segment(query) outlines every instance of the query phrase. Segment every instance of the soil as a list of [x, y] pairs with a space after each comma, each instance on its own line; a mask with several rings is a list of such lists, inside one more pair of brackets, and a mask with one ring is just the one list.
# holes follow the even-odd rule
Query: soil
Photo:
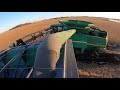
[[[91, 55], [87, 56], [86, 54], [86, 56], [82, 56], [82, 55], [76, 58], [77, 60], [78, 70], [80, 79], [81, 78], [120, 78], [120, 50], [119, 46], [114, 47], [116, 46], [114, 44], [111, 46], [107, 46], [107, 49], [109, 50], [104, 50], [102, 54], [101, 52], [99, 55], [99, 58], [96, 58]], [[81, 57], [86, 57], [90, 59], [89, 60], [85, 58], [83, 58]]]

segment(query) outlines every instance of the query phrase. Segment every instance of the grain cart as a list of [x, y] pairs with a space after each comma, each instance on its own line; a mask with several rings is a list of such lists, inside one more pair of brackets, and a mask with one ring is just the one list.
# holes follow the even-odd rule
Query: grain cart
[[80, 54], [78, 53], [90, 52], [88, 53], [93, 52], [99, 53], [101, 49], [101, 48], [105, 48], [107, 44], [107, 38], [108, 36], [106, 31], [103, 31], [96, 27], [95, 26], [93, 23], [85, 21], [77, 20], [66, 20], [68, 21], [59, 20], [59, 24], [55, 24], [51, 25], [51, 27], [54, 33], [55, 31], [55, 33], [58, 32], [66, 31], [70, 29], [75, 29], [76, 31], [76, 33], [71, 37], [73, 44], [73, 46], [76, 52], [76, 53]]

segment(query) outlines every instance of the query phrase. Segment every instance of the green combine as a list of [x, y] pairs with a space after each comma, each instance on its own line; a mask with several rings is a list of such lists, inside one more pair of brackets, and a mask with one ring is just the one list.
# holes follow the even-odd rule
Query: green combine
[[74, 49], [79, 53], [84, 52], [84, 51], [91, 52], [95, 51], [99, 53], [101, 48], [105, 48], [107, 44], [107, 32], [103, 31], [96, 27], [95, 26], [93, 23], [85, 21], [77, 20], [72, 20], [64, 21], [60, 20], [59, 23], [61, 24], [55, 24], [51, 25], [52, 30], [54, 33], [57, 32], [66, 31], [70, 29], [75, 29], [76, 31], [76, 33], [71, 37], [73, 44]]

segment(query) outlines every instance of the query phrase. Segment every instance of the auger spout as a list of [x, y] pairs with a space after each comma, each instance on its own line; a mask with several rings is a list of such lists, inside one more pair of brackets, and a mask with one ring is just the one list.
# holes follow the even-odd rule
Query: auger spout
[[44, 78], [51, 77], [52, 72], [55, 70], [56, 64], [59, 58], [60, 54], [60, 50], [63, 44], [77, 31], [75, 30], [70, 30], [66, 31], [60, 32], [53, 34], [50, 35], [44, 39], [43, 40], [39, 46], [38, 47], [36, 54], [36, 56], [34, 68], [35, 68], [34, 73], [34, 75], [33, 73], [34, 77]]

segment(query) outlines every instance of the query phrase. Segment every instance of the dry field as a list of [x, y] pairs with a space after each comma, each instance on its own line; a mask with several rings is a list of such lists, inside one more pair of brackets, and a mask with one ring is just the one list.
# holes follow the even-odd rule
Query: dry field
[[95, 63], [90, 63], [90, 64], [83, 62], [79, 62], [78, 65], [79, 70], [78, 68], [78, 70], [80, 78], [120, 78], [120, 65], [110, 64], [103, 65], [99, 65]]
[[84, 20], [92, 22], [98, 27], [103, 30], [107, 31], [109, 36], [109, 40], [110, 42], [114, 42], [119, 43], [120, 41], [119, 37], [120, 33], [120, 23], [112, 21], [109, 21], [109, 19], [96, 17], [67, 17], [67, 18], [52, 19], [48, 20], [44, 20], [32, 23], [32, 24], [25, 25], [11, 30], [4, 33], [0, 34], [0, 40], [1, 42], [0, 47], [0, 51], [4, 49], [8, 48], [8, 47], [11, 43], [16, 41], [16, 40], [25, 36], [32, 33], [43, 29], [48, 27], [52, 24], [54, 24], [58, 23], [58, 21], [59, 19], [66, 20], [71, 19]]

